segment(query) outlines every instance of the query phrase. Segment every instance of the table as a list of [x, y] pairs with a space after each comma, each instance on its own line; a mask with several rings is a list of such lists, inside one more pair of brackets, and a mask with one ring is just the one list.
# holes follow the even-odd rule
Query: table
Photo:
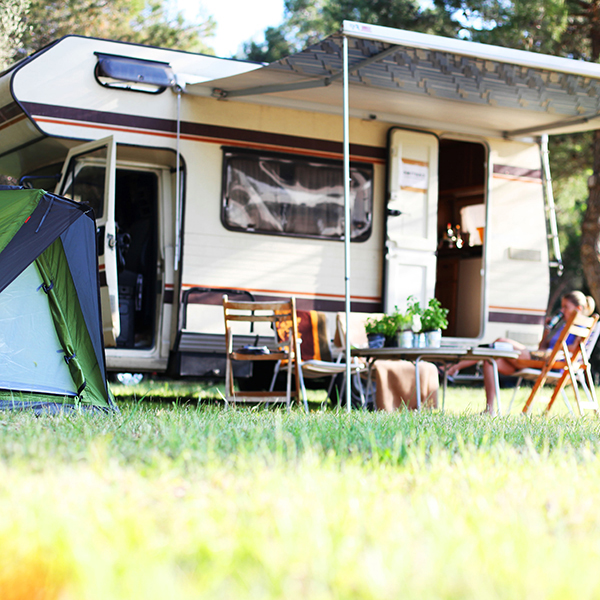
[[[419, 374], [418, 367], [421, 360], [449, 362], [457, 362], [461, 360], [487, 361], [492, 364], [494, 373], [495, 391], [495, 396], [498, 414], [501, 414], [499, 377], [496, 359], [501, 358], [519, 358], [520, 351], [474, 346], [443, 346], [439, 348], [355, 348], [351, 350], [352, 355], [366, 358], [368, 363], [368, 391], [371, 383], [371, 372], [373, 364], [379, 359], [394, 360], [415, 360], [415, 372]], [[421, 410], [420, 377], [416, 376], [417, 409]], [[447, 384], [447, 375], [444, 374], [442, 409], [444, 409]]]

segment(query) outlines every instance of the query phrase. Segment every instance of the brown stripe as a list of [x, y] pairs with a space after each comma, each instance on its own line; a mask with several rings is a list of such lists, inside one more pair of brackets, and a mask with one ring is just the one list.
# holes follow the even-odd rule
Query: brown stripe
[[[307, 311], [314, 310], [329, 312], [341, 312], [345, 310], [345, 304], [344, 300], [326, 300], [318, 298], [300, 298], [296, 297], [296, 304], [298, 309]], [[217, 305], [221, 305], [223, 294], [220, 292], [208, 292], [206, 293], [193, 293], [188, 296], [188, 304]], [[357, 312], [382, 312], [382, 306], [381, 302], [351, 301], [351, 310]], [[263, 295], [253, 294], [256, 301], [264, 302], [281, 300], [280, 296]]]
[[541, 315], [495, 312], [489, 312], [488, 321], [490, 322], [505, 323], [532, 324], [543, 324], [545, 317]]
[[542, 176], [541, 170], [537, 169], [537, 170], [505, 165], [493, 164], [493, 174], [507, 175], [515, 177], [521, 177], [525, 178], [541, 180]]
[[22, 111], [18, 104], [14, 102], [6, 105], [0, 108], [0, 123], [2, 123], [12, 119], [22, 113]]
[[[286, 148], [294, 148], [342, 154], [343, 147], [341, 142], [272, 133], [261, 131], [188, 122], [181, 122], [181, 134], [198, 136], [233, 142], [246, 142], [271, 145]], [[27, 102], [23, 102], [23, 106], [32, 114], [37, 116], [59, 118], [72, 120], [131, 127], [172, 133], [176, 132], [177, 124], [175, 120], [123, 114]], [[355, 156], [385, 160], [387, 153], [385, 148], [356, 144], [350, 144], [350, 153]]]

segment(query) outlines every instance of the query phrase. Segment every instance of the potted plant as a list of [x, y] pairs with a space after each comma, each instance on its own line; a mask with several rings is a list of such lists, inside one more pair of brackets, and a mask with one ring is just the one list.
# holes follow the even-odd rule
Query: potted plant
[[435, 298], [429, 299], [428, 306], [423, 311], [421, 317], [422, 328], [426, 335], [427, 341], [427, 346], [432, 347], [440, 347], [441, 343], [441, 332], [448, 327], [448, 322], [447, 317], [449, 310], [441, 307], [441, 303]]
[[398, 311], [396, 320], [397, 332], [398, 346], [402, 348], [410, 348], [413, 344], [413, 334], [412, 330], [413, 324], [413, 315], [407, 312], [403, 314]]
[[370, 348], [381, 348], [384, 346], [386, 337], [386, 331], [387, 325], [383, 318], [370, 317], [365, 320], [365, 330]]

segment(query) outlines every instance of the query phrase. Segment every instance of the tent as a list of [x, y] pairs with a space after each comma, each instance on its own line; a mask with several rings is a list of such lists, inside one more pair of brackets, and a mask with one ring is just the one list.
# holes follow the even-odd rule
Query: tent
[[107, 383], [101, 321], [95, 222], [92, 210], [88, 207], [41, 190], [0, 186], [0, 409], [26, 408], [41, 411], [55, 411], [82, 407], [107, 411], [116, 408]]

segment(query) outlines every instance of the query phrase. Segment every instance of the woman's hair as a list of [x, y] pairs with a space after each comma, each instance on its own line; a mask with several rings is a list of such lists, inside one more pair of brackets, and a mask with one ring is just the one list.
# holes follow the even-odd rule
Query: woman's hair
[[563, 298], [576, 306], [581, 310], [582, 314], [586, 316], [590, 316], [594, 312], [595, 306], [595, 301], [591, 296], [587, 296], [580, 291], [574, 290], [564, 295]]

